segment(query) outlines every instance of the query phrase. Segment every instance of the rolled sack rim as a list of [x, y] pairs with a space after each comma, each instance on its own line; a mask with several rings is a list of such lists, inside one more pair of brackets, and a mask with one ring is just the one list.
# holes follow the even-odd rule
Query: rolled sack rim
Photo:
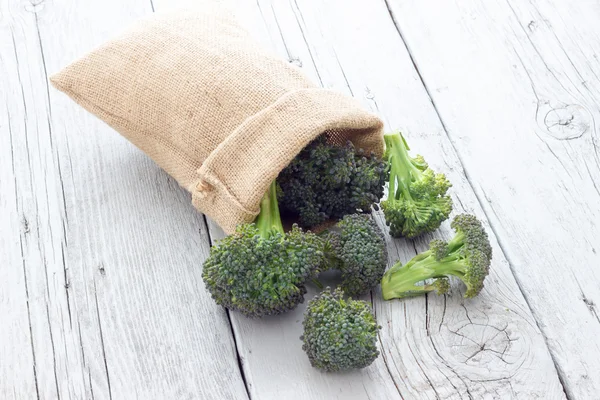
[[[252, 222], [259, 213], [260, 201], [270, 184], [304, 147], [320, 135], [327, 132], [334, 132], [350, 141], [358, 148], [362, 148], [367, 152], [373, 152], [380, 158], [383, 154], [383, 121], [376, 115], [368, 111], [354, 98], [333, 90], [320, 88], [304, 88], [288, 92], [266, 108], [248, 118], [215, 148], [197, 171], [198, 178], [187, 189], [192, 193], [194, 206], [211, 218], [228, 234], [233, 233], [238, 224]], [[251, 177], [250, 185], [253, 189], [249, 195], [243, 193], [233, 184], [238, 176]], [[241, 155], [241, 162], [230, 163], [232, 153]], [[248, 145], [248, 138], [255, 138], [258, 133], [257, 145]], [[244, 160], [261, 160], [260, 164], [244, 162]], [[280, 157], [264, 157], [271, 152]], [[231, 209], [231, 217], [227, 215], [226, 209]]]

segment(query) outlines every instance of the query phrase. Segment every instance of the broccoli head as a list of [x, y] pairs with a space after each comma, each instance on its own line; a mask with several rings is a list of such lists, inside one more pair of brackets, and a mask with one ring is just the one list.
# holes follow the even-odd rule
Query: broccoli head
[[339, 269], [342, 274], [342, 288], [347, 295], [356, 296], [366, 293], [380, 282], [387, 265], [387, 250], [384, 236], [379, 227], [369, 214], [353, 214], [345, 216], [336, 225], [338, 229], [328, 232], [325, 239], [329, 246], [330, 251], [326, 251], [331, 268]]
[[388, 198], [381, 202], [386, 221], [390, 228], [390, 235], [394, 237], [402, 237], [412, 238], [437, 229], [443, 221], [447, 219], [452, 209], [452, 199], [446, 194], [451, 185], [444, 174], [436, 173], [430, 169], [422, 156], [411, 157], [408, 153], [409, 148], [403, 136], [398, 131], [384, 135], [386, 146], [386, 152], [385, 157], [388, 161], [390, 167], [389, 188]]
[[[492, 255], [492, 249], [489, 242], [488, 236], [481, 223], [474, 215], [462, 214], [455, 217], [451, 224], [456, 233], [450, 241], [432, 240], [429, 250], [417, 255], [407, 263], [403, 265], [399, 262], [385, 273], [381, 282], [382, 293], [385, 300], [408, 297], [434, 291], [439, 294], [448, 292], [449, 287], [447, 277], [454, 276], [462, 280], [467, 288], [464, 296], [470, 298], [479, 294], [484, 285], [484, 280], [488, 274]], [[432, 284], [416, 285], [428, 279], [435, 279]]]
[[326, 290], [316, 296], [309, 302], [303, 322], [304, 330], [301, 340], [303, 340], [303, 349], [307, 354], [312, 366], [328, 372], [346, 370], [354, 368], [363, 368], [371, 364], [379, 354], [377, 346], [378, 325], [370, 307], [367, 302], [358, 300], [344, 299], [344, 293], [341, 287], [332, 292], [327, 287]]
[[235, 233], [225, 238], [211, 248], [210, 254], [203, 267], [203, 279], [214, 300], [221, 305], [251, 317], [259, 317], [281, 313], [292, 309], [302, 302], [306, 291], [305, 282], [315, 277], [324, 261], [323, 242], [319, 237], [309, 232], [304, 232], [296, 225], [286, 234], [283, 228], [278, 207], [275, 182], [261, 201], [260, 213], [255, 223], [239, 225]]
[[386, 162], [373, 155], [366, 155], [361, 149], [357, 150], [349, 141], [345, 147], [327, 143], [326, 138], [322, 135], [303, 149], [287, 167], [282, 170], [277, 179], [280, 189], [280, 203], [283, 211], [296, 217], [300, 226], [310, 228], [314, 227], [330, 219], [340, 219], [345, 215], [360, 212], [369, 212], [372, 206], [377, 204], [383, 195], [388, 175]]

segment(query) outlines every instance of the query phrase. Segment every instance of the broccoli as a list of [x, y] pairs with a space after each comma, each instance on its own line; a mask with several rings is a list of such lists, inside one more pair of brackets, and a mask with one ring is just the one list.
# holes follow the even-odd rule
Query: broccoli
[[436, 173], [430, 169], [422, 156], [410, 157], [408, 153], [409, 148], [403, 136], [398, 132], [383, 135], [386, 145], [385, 157], [390, 165], [389, 191], [388, 198], [380, 203], [388, 226], [389, 224], [391, 236], [412, 238], [437, 229], [443, 221], [447, 219], [452, 209], [452, 200], [446, 193], [451, 186], [444, 174]]
[[387, 249], [383, 233], [369, 214], [353, 214], [345, 216], [337, 225], [338, 230], [330, 230], [324, 238], [328, 245], [326, 253], [331, 269], [339, 269], [342, 273], [342, 282], [341, 286], [347, 295], [354, 296], [364, 294], [379, 283], [385, 271], [387, 264]]
[[345, 370], [355, 368], [363, 368], [371, 364], [379, 354], [377, 346], [378, 325], [370, 307], [367, 302], [349, 299], [345, 301], [343, 291], [339, 288], [332, 292], [327, 287], [326, 290], [316, 296], [309, 302], [303, 323], [304, 331], [300, 339], [303, 341], [303, 349], [307, 354], [312, 366], [328, 372]]
[[[447, 242], [440, 240], [432, 240], [429, 250], [417, 255], [407, 263], [403, 265], [399, 262], [386, 272], [381, 282], [382, 293], [385, 300], [408, 297], [434, 291], [439, 294], [448, 292], [449, 286], [447, 277], [454, 276], [462, 280], [466, 285], [467, 289], [464, 296], [468, 299], [479, 294], [483, 287], [484, 280], [488, 274], [492, 253], [492, 249], [489, 242], [488, 236], [481, 223], [474, 215], [462, 214], [454, 218], [451, 225], [456, 232], [454, 238]], [[430, 278], [436, 279], [432, 284], [415, 285]]]
[[282, 170], [277, 179], [280, 188], [279, 197], [282, 210], [297, 219], [300, 227], [311, 228], [331, 219], [340, 219], [345, 215], [360, 212], [370, 212], [371, 207], [379, 202], [384, 193], [384, 187], [388, 176], [387, 163], [374, 155], [365, 155], [362, 149], [357, 150], [349, 141], [345, 147], [327, 143], [323, 134], [303, 149], [287, 167]]
[[297, 226], [293, 226], [290, 232], [284, 232], [279, 212], [276, 193], [276, 185], [274, 181], [261, 201], [260, 213], [254, 223], [239, 225], [235, 233], [225, 238], [211, 248], [210, 254], [203, 267], [203, 279], [207, 288], [216, 302], [232, 310], [237, 310], [250, 317], [259, 317], [281, 313], [292, 309], [302, 302], [306, 291], [305, 282], [315, 277], [324, 261], [324, 243], [316, 234], [304, 232]]

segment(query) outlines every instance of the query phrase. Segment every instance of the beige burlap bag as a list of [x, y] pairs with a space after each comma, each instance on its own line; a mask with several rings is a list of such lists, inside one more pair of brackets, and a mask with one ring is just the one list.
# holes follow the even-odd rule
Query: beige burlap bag
[[52, 83], [86, 109], [103, 120], [151, 157], [159, 165], [192, 193], [192, 200], [195, 207], [216, 221], [227, 233], [231, 233], [237, 224], [252, 221], [259, 212], [260, 199], [281, 170], [313, 139], [324, 132], [339, 143], [350, 140], [358, 147], [380, 154], [383, 148], [381, 120], [363, 109], [357, 101], [342, 94], [315, 86], [294, 66], [262, 49], [232, 17], [228, 11], [214, 6], [205, 6], [200, 10], [190, 10], [153, 15], [134, 24], [128, 31], [65, 68], [51, 78]]

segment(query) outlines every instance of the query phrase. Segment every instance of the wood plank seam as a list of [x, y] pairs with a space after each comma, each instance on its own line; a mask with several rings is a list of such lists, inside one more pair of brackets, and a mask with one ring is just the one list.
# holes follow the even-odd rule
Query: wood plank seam
[[108, 365], [106, 354], [106, 349], [102, 327], [102, 320], [99, 307], [97, 293], [97, 289], [96, 280], [94, 276], [93, 278], [94, 296], [94, 300], [97, 320], [102, 353], [104, 368], [106, 374], [106, 378], [108, 389], [109, 399], [112, 400], [112, 390]]
[[[245, 367], [242, 356], [241, 357], [237, 336], [232, 322], [231, 313], [229, 309], [225, 308], [225, 310], [235, 348], [238, 368], [247, 394], [249, 399], [252, 399], [249, 388], [249, 383], [246, 377]], [[213, 239], [212, 239], [206, 215], [202, 215], [202, 219], [205, 226], [205, 229], [208, 234], [209, 243], [212, 248], [213, 245]]]

